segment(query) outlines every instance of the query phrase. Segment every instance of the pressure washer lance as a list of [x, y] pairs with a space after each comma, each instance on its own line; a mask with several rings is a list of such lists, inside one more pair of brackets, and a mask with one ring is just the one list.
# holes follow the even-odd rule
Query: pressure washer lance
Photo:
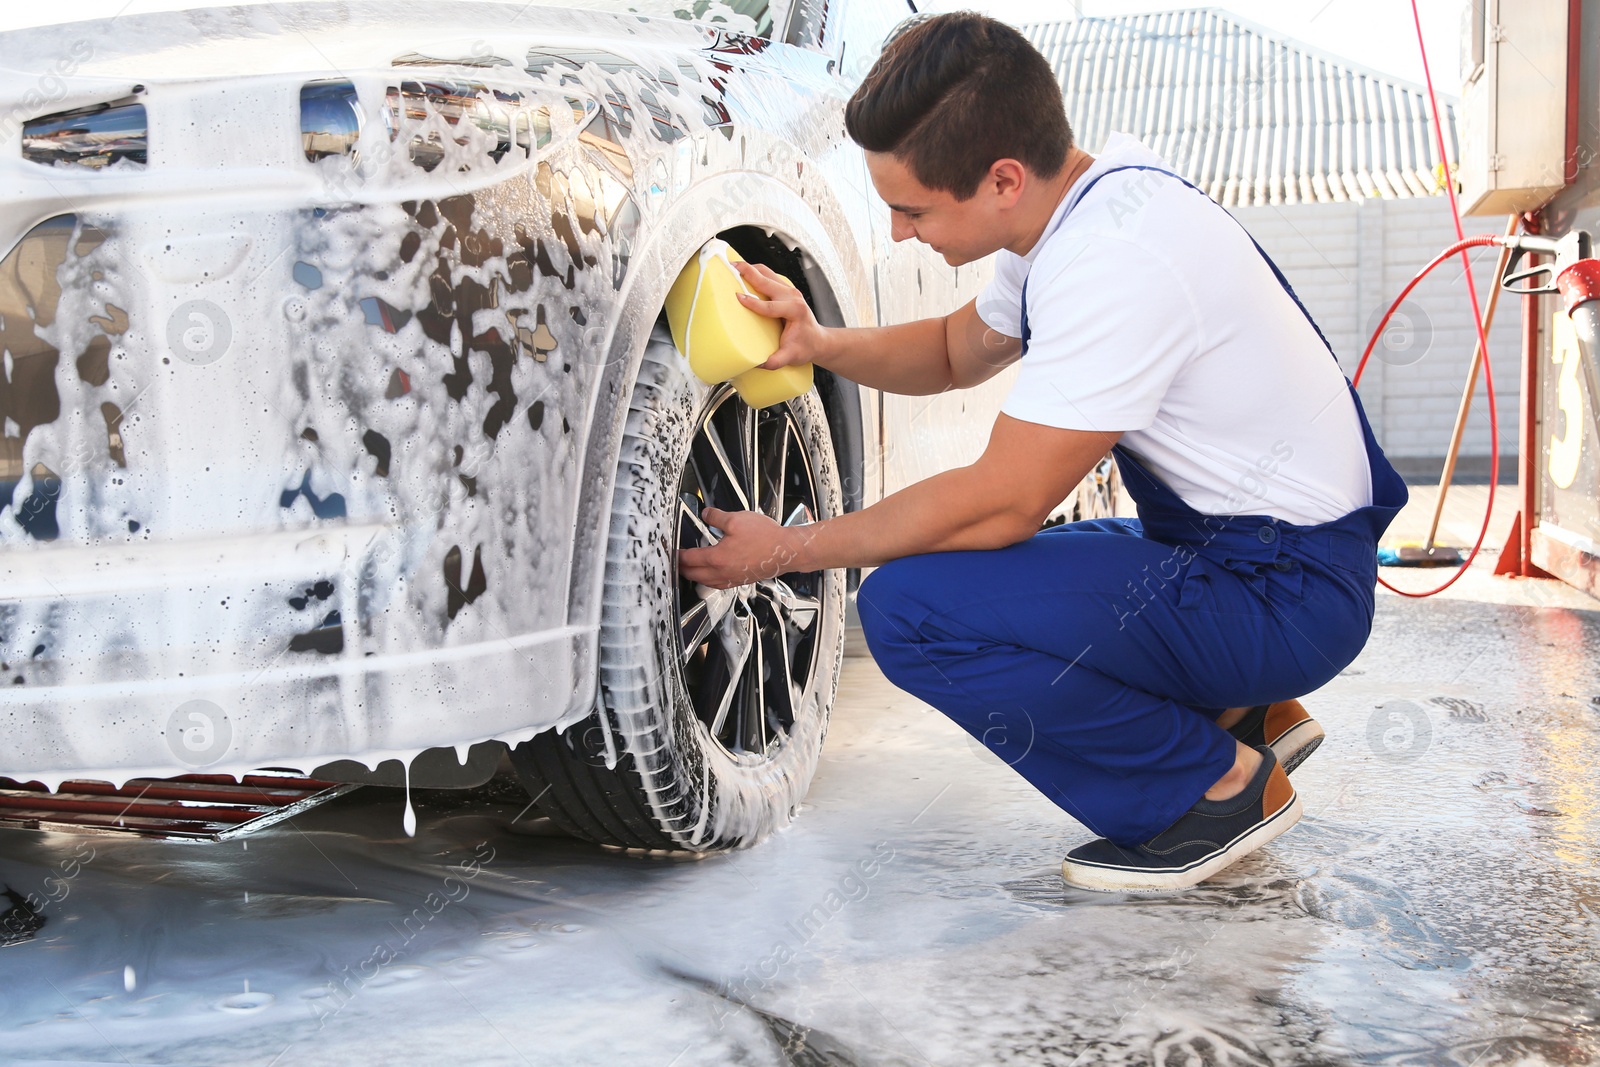
[[[1501, 283], [1508, 293], [1559, 293], [1579, 343], [1581, 377], [1588, 392], [1588, 409], [1596, 440], [1600, 442], [1600, 370], [1596, 367], [1600, 354], [1600, 260], [1593, 258], [1591, 235], [1587, 231], [1575, 230], [1558, 239], [1529, 235], [1518, 236], [1505, 242], [1514, 251]], [[1528, 251], [1554, 256], [1554, 262], [1520, 270], [1515, 269]], [[1521, 288], [1512, 284], [1520, 281], [1531, 282]], [[1531, 284], [1532, 279], [1544, 278], [1543, 284]]]

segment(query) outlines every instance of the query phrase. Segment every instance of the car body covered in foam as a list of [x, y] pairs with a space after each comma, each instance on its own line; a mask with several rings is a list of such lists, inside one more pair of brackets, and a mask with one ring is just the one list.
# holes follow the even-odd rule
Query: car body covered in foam
[[[629, 388], [668, 287], [695, 248], [738, 227], [792, 251], [823, 320], [852, 326], [946, 312], [977, 291], [981, 269], [950, 270], [918, 248], [895, 246], [842, 121], [843, 104], [885, 30], [910, 12], [902, 0], [796, 4], [716, 6], [699, 18], [497, 4], [315, 3], [188, 10], [9, 32], [7, 55], [30, 57], [0, 74], [0, 415], [0, 720], [8, 742], [0, 775], [51, 782], [280, 767], [309, 771], [517, 740], [579, 719], [595, 707], [601, 565], [613, 474]], [[822, 383], [850, 507], [976, 454], [1004, 383], [959, 401], [884, 397], [831, 379]]]

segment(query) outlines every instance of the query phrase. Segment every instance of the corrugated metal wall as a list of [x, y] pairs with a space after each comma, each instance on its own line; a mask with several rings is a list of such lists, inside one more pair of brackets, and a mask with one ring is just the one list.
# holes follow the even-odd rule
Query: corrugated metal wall
[[[1134, 134], [1241, 220], [1285, 272], [1330, 339], [1347, 373], [1352, 373], [1377, 317], [1414, 272], [1456, 237], [1437, 173], [1435, 136], [1423, 89], [1359, 66], [1214, 8], [1111, 18], [1082, 18], [1023, 27], [1061, 78], [1068, 115], [1080, 143], [1094, 153], [1113, 131]], [[1398, 466], [1416, 476], [1437, 469], [1449, 439], [1475, 335], [1459, 268], [1440, 270], [1415, 292], [1368, 370], [1361, 392], [1376, 434]], [[1490, 338], [1499, 402], [1503, 471], [1517, 450], [1519, 340], [1517, 303], [1506, 303]], [[1487, 415], [1482, 386], [1463, 448], [1463, 472], [1487, 468]], [[1458, 158], [1453, 100], [1441, 96], [1448, 153]], [[1482, 297], [1489, 293], [1492, 254], [1481, 254], [1474, 273]], [[1503, 220], [1472, 220], [1468, 232], [1499, 231]]]
[[[1280, 36], [1216, 8], [1109, 18], [1082, 18], [1022, 27], [1050, 61], [1062, 82], [1068, 113], [1080, 142], [1093, 153], [1113, 130], [1137, 136], [1223, 205], [1326, 202], [1433, 195], [1442, 191], [1436, 178], [1437, 150], [1424, 92], [1417, 86], [1388, 77]], [[1452, 160], [1458, 158], [1453, 103], [1440, 98], [1446, 113], [1445, 143]]]

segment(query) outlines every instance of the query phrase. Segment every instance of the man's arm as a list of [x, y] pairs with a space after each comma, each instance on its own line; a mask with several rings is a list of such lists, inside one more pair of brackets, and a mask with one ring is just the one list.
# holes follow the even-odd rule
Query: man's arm
[[942, 551], [996, 549], [1026, 540], [1120, 437], [1121, 433], [1065, 430], [1017, 420], [1001, 414], [984, 453], [973, 465], [949, 470], [908, 487], [866, 509], [802, 527], [783, 527], [760, 513], [705, 510], [702, 517], [725, 534], [716, 546], [680, 551], [680, 572], [692, 581], [715, 588], [727, 588], [783, 573], [833, 568], [875, 566], [905, 556]]
[[741, 302], [753, 312], [785, 321], [780, 348], [763, 366], [770, 369], [809, 361], [860, 385], [904, 395], [932, 395], [954, 388], [969, 388], [987, 380], [1021, 355], [1021, 342], [990, 329], [978, 315], [974, 300], [949, 316], [878, 328], [828, 328], [820, 326], [799, 291], [766, 266], [738, 263], [737, 267], [748, 284], [767, 299], [741, 295]]

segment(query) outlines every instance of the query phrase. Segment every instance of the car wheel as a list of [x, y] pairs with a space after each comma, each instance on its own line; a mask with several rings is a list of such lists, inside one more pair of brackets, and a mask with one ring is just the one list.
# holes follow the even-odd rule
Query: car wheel
[[1093, 467], [1076, 489], [1073, 505], [1072, 521], [1106, 518], [1115, 516], [1117, 499], [1121, 488], [1120, 474], [1114, 459], [1109, 453]]
[[716, 537], [699, 517], [703, 507], [758, 510], [790, 526], [840, 513], [841, 492], [824, 406], [815, 392], [765, 410], [750, 409], [728, 385], [706, 387], [694, 377], [665, 329], [658, 326], [648, 345], [631, 399], [617, 470], [605, 571], [600, 640], [600, 707], [581, 723], [537, 736], [512, 750], [512, 762], [543, 814], [568, 833], [600, 843], [631, 848], [710, 851], [752, 844], [787, 822], [810, 785], [822, 744], [843, 654], [845, 572], [790, 573], [735, 590], [713, 591], [682, 580], [676, 573], [677, 549], [705, 545]]

